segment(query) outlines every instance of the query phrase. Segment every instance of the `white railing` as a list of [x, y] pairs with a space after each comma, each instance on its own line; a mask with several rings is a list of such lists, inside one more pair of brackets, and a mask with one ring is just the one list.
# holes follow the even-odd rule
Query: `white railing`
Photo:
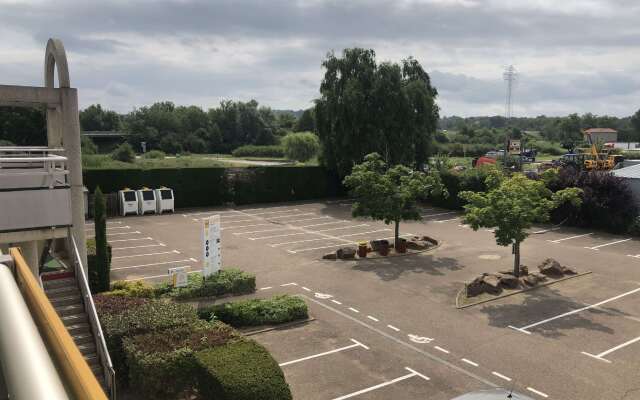
[[87, 278], [79, 254], [77, 245], [74, 236], [69, 228], [68, 235], [68, 240], [70, 240], [70, 246], [72, 261], [74, 265], [76, 278], [80, 289], [85, 310], [88, 316], [92, 331], [96, 340], [96, 346], [98, 357], [103, 368], [105, 380], [110, 400], [116, 400], [116, 389], [115, 372], [108, 350], [104, 336], [91, 293]]
[[54, 153], [62, 151], [61, 149], [55, 149], [28, 147], [0, 147], [0, 188], [4, 189], [23, 188], [45, 187], [52, 188], [62, 186], [68, 186], [68, 178], [69, 172], [67, 168], [67, 158]]

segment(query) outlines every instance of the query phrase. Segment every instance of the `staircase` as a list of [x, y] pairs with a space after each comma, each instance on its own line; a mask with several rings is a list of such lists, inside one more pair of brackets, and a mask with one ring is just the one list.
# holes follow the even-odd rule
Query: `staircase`
[[44, 289], [47, 296], [57, 312], [97, 379], [106, 390], [104, 371], [97, 352], [95, 338], [90, 325], [89, 320], [75, 274], [72, 272], [50, 272], [41, 275]]

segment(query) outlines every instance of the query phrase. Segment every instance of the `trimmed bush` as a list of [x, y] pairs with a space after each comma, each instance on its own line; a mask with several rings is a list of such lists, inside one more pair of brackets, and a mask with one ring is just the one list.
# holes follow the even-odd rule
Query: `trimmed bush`
[[[96, 301], [101, 323], [111, 358], [121, 381], [126, 384], [128, 372], [123, 345], [123, 340], [127, 337], [153, 332], [193, 325], [198, 318], [193, 306], [157, 300], [150, 300], [113, 296], [95, 296], [104, 298]], [[131, 305], [132, 307], [123, 309], [118, 306]], [[112, 312], [104, 312], [109, 309]]]
[[305, 162], [313, 158], [318, 154], [320, 147], [320, 143], [318, 137], [314, 134], [310, 132], [302, 132], [298, 133], [290, 133], [285, 136], [282, 141], [285, 154], [288, 159]]
[[245, 339], [231, 342], [225, 345], [202, 351], [196, 353], [196, 359], [200, 368], [197, 375], [198, 389], [203, 398], [221, 400], [291, 400], [292, 396], [281, 369], [266, 349], [254, 341]]
[[[101, 284], [99, 282], [101, 278], [98, 274], [99, 267], [98, 266], [98, 260], [96, 252], [96, 242], [94, 238], [91, 238], [86, 241], [87, 248], [88, 276], [89, 283], [92, 293], [98, 293], [94, 290]], [[110, 266], [112, 255], [112, 249], [111, 245], [107, 243], [107, 252], [108, 262]]]
[[102, 294], [109, 296], [114, 296], [144, 298], [151, 298], [155, 297], [156, 292], [154, 287], [148, 284], [141, 280], [136, 281], [117, 281], [112, 283], [110, 292], [105, 292]]
[[306, 304], [301, 298], [287, 295], [282, 295], [267, 299], [253, 299], [205, 307], [198, 310], [198, 314], [200, 318], [209, 320], [212, 317], [237, 328], [240, 327], [279, 324], [296, 320], [308, 318], [308, 309]]
[[[195, 356], [195, 352], [224, 344], [238, 335], [231, 328], [221, 323], [210, 323], [202, 321], [191, 326], [184, 327], [125, 338], [123, 342], [129, 368], [129, 380], [136, 383], [132, 388], [140, 398], [155, 399], [173, 399], [192, 390], [196, 382], [195, 377], [198, 366]], [[179, 398], [189, 398], [183, 395]]]
[[221, 270], [215, 274], [204, 279], [201, 273], [188, 274], [188, 286], [180, 288], [173, 288], [167, 283], [160, 285], [157, 290], [159, 294], [178, 299], [188, 299], [202, 297], [214, 297], [228, 294], [241, 295], [255, 292], [255, 275], [250, 274], [237, 269], [232, 268]]
[[146, 153], [142, 156], [146, 159], [163, 159], [167, 156], [166, 155], [163, 151], [157, 150], [152, 150]]
[[119, 146], [112, 152], [111, 157], [115, 160], [129, 163], [133, 163], [135, 160], [135, 153], [132, 147], [129, 143], [125, 142]]
[[236, 148], [232, 152], [232, 157], [261, 157], [280, 158], [284, 157], [284, 149], [282, 146], [272, 145], [263, 146], [255, 145], [247, 145]]

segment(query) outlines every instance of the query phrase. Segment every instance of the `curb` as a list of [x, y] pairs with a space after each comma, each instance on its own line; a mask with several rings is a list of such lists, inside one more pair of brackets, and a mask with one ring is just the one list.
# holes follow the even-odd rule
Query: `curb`
[[306, 324], [316, 320], [314, 317], [310, 316], [309, 318], [302, 320], [293, 321], [286, 323], [278, 325], [255, 329], [253, 330], [249, 329], [245, 331], [239, 330], [242, 335], [247, 337], [262, 333], [263, 333], [275, 330], [286, 329], [294, 326]]

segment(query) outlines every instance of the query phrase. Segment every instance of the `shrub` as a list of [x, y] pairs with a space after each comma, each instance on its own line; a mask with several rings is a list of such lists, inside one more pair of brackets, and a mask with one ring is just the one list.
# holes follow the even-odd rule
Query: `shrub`
[[538, 141], [534, 141], [526, 146], [535, 149], [539, 152], [537, 153], [542, 153], [552, 155], [562, 155], [566, 153], [565, 149], [564, 149], [559, 145], [547, 141], [539, 140]]
[[461, 209], [466, 202], [458, 196], [458, 193], [464, 191], [472, 191], [481, 192], [486, 190], [485, 180], [490, 170], [494, 168], [493, 166], [484, 166], [481, 168], [474, 168], [461, 171], [445, 170], [440, 173], [440, 178], [448, 193], [448, 197], [432, 197], [428, 198], [433, 204], [450, 209]]
[[197, 352], [196, 357], [199, 367], [197, 377], [199, 393], [205, 398], [220, 400], [291, 400], [292, 396], [281, 369], [266, 349], [254, 341], [247, 339], [229, 342], [228, 344]]
[[[91, 238], [86, 240], [87, 247], [88, 277], [89, 283], [91, 290], [95, 293], [96, 288], [100, 285], [99, 281], [101, 279], [98, 274], [99, 267], [97, 265], [96, 242], [94, 238]], [[108, 262], [110, 266], [112, 254], [112, 248], [110, 244], [107, 244], [107, 250]]]
[[83, 135], [81, 135], [81, 151], [82, 155], [92, 155], [96, 154], [98, 150], [97, 147], [91, 138]]
[[167, 283], [161, 285], [158, 289], [158, 293], [178, 299], [187, 299], [201, 297], [210, 297], [219, 296], [227, 294], [247, 294], [255, 292], [255, 275], [250, 274], [234, 268], [221, 270], [215, 274], [204, 279], [200, 273], [190, 274], [188, 277], [188, 286], [180, 288], [173, 288]]
[[269, 157], [280, 158], [284, 157], [284, 149], [282, 146], [272, 145], [264, 146], [250, 145], [246, 145], [237, 148], [232, 151], [232, 156], [237, 157]]
[[141, 280], [136, 281], [117, 281], [112, 284], [110, 292], [105, 292], [104, 295], [111, 296], [130, 297], [147, 298], [151, 298], [155, 297], [155, 288]]
[[93, 279], [89, 280], [92, 293], [98, 293], [109, 290], [110, 282], [110, 274], [111, 252], [107, 242], [106, 231], [106, 201], [99, 187], [94, 192], [93, 206], [94, 208], [93, 213], [94, 219], [95, 237], [94, 241], [95, 245], [95, 261], [88, 266], [89, 274]]
[[119, 146], [112, 152], [111, 157], [115, 160], [129, 163], [133, 163], [135, 160], [135, 153], [131, 145], [125, 142]]
[[317, 155], [320, 148], [319, 138], [314, 134], [310, 132], [301, 132], [299, 133], [290, 133], [283, 138], [284, 153], [288, 159], [305, 162], [313, 158]]
[[111, 297], [104, 293], [92, 297], [98, 313], [101, 317], [106, 316], [118, 315], [127, 310], [133, 309], [144, 304], [148, 303], [148, 299], [142, 298], [138, 298], [117, 296]]
[[198, 366], [195, 356], [195, 352], [227, 343], [231, 338], [238, 337], [231, 328], [221, 323], [209, 323], [202, 321], [194, 325], [140, 335], [124, 339], [124, 347], [129, 368], [129, 380], [136, 383], [133, 389], [140, 398], [157, 399], [175, 399], [179, 394], [191, 391], [195, 384], [195, 377]]
[[[196, 312], [190, 305], [178, 304], [171, 302], [112, 296], [101, 296], [111, 300], [98, 300], [97, 305], [106, 342], [114, 365], [122, 382], [126, 383], [128, 372], [123, 345], [123, 340], [127, 337], [153, 332], [193, 325], [198, 319]], [[131, 308], [121, 309], [117, 306], [139, 304]], [[113, 310], [119, 310], [119, 312], [105, 312], [105, 308]], [[143, 301], [138, 303], [132, 300]]]
[[150, 151], [145, 153], [143, 157], [146, 159], [164, 159], [166, 155], [163, 151], [159, 150], [152, 150]]
[[308, 311], [306, 303], [298, 297], [286, 295], [276, 296], [270, 299], [253, 299], [211, 306], [199, 309], [198, 314], [200, 318], [207, 319], [213, 317], [235, 327], [256, 326], [270, 324], [279, 324], [301, 319], [308, 319]]

